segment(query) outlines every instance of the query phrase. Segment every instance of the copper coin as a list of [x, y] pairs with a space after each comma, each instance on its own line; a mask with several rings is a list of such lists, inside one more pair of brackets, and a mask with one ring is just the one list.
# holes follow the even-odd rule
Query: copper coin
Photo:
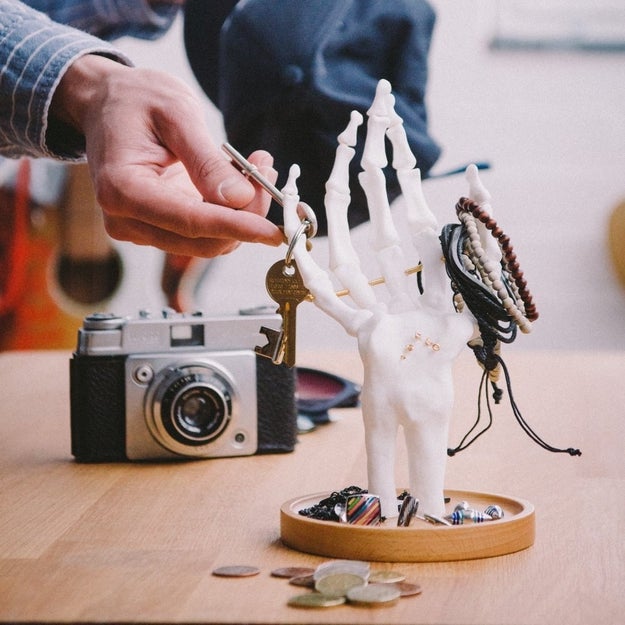
[[312, 574], [306, 575], [295, 577], [289, 578], [289, 584], [300, 587], [313, 588], [315, 587], [315, 582], [314, 578]]
[[402, 597], [412, 596], [421, 594], [422, 590], [420, 585], [403, 581], [392, 584], [399, 589], [401, 598]]
[[281, 567], [283, 568], [278, 568], [271, 571], [271, 575], [275, 577], [284, 578], [289, 578], [300, 577], [308, 575], [312, 575], [314, 573], [314, 569], [307, 567]]
[[224, 577], [244, 577], [253, 576], [259, 574], [260, 570], [259, 568], [252, 566], [233, 565], [231, 566], [225, 566], [217, 568], [211, 572], [214, 575]]

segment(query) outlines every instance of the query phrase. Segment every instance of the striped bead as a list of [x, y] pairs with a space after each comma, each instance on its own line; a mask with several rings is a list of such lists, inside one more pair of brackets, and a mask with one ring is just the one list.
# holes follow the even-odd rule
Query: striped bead
[[[481, 523], [485, 521], [491, 521], [492, 517], [476, 510], [470, 510], [468, 517], [473, 523]], [[465, 518], [467, 518], [466, 513], [465, 514]]]
[[460, 525], [464, 524], [464, 519], [465, 519], [463, 510], [455, 510], [450, 514], [444, 517], [453, 524], [451, 525]]
[[381, 520], [381, 504], [378, 496], [369, 494], [348, 495], [345, 506], [345, 519], [348, 524], [359, 525], [378, 525]]
[[485, 514], [491, 517], [491, 519], [496, 520], [503, 518], [504, 512], [502, 508], [498, 505], [490, 505], [484, 510], [484, 514]]

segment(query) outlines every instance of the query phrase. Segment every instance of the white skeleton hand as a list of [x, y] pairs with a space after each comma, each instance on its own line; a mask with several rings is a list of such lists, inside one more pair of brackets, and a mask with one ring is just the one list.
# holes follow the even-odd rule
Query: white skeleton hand
[[[395, 450], [398, 427], [403, 426], [409, 461], [409, 490], [420, 502], [420, 511], [441, 516], [444, 511], [443, 495], [449, 420], [453, 403], [452, 363], [473, 333], [474, 321], [469, 312], [458, 314], [453, 307], [452, 294], [442, 258], [437, 221], [425, 202], [415, 158], [409, 148], [401, 119], [394, 111], [394, 101], [388, 81], [381, 81], [368, 116], [367, 134], [359, 179], [366, 193], [374, 239], [372, 243], [389, 296], [388, 302], [380, 302], [361, 270], [359, 259], [351, 243], [347, 217], [349, 201], [348, 169], [362, 116], [354, 112], [347, 128], [340, 136], [333, 171], [327, 183], [326, 206], [330, 255], [330, 270], [350, 295], [355, 307], [337, 297], [329, 275], [318, 266], [306, 249], [303, 238], [294, 242], [293, 254], [305, 284], [313, 296], [315, 304], [357, 338], [364, 369], [362, 404], [367, 455], [368, 491], [381, 497], [383, 516], [397, 517], [397, 494], [395, 480]], [[412, 241], [422, 265], [423, 294], [419, 294], [414, 275], [408, 276], [405, 271], [408, 266], [389, 207], [383, 170], [386, 165], [385, 135], [393, 145], [393, 166], [397, 171], [404, 198]], [[285, 189], [284, 219], [286, 233], [291, 241], [301, 223], [296, 210], [298, 198], [296, 183], [300, 168], [293, 166]], [[470, 171], [471, 196], [481, 204], [488, 201], [488, 195], [477, 179], [476, 169]]]

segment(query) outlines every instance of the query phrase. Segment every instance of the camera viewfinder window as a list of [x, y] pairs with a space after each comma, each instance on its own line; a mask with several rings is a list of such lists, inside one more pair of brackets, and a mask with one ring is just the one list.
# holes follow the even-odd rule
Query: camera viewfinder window
[[204, 346], [204, 326], [200, 324], [195, 325], [172, 325], [170, 328], [170, 337], [171, 347], [179, 347], [200, 346]]

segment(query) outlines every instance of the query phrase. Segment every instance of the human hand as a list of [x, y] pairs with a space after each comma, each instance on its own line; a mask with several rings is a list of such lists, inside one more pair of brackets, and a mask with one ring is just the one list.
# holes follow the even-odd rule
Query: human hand
[[[68, 69], [54, 95], [50, 114], [71, 125], [85, 135], [87, 157], [97, 199], [103, 211], [106, 230], [115, 238], [158, 247], [169, 252], [193, 256], [210, 257], [230, 252], [242, 241], [279, 245], [282, 241], [281, 231], [265, 218], [271, 201], [269, 196], [250, 182], [229, 163], [212, 141], [199, 102], [184, 83], [165, 73], [128, 67], [101, 56], [87, 55], [78, 60]], [[271, 157], [267, 152], [256, 152], [249, 158], [268, 179], [276, 180]]]

